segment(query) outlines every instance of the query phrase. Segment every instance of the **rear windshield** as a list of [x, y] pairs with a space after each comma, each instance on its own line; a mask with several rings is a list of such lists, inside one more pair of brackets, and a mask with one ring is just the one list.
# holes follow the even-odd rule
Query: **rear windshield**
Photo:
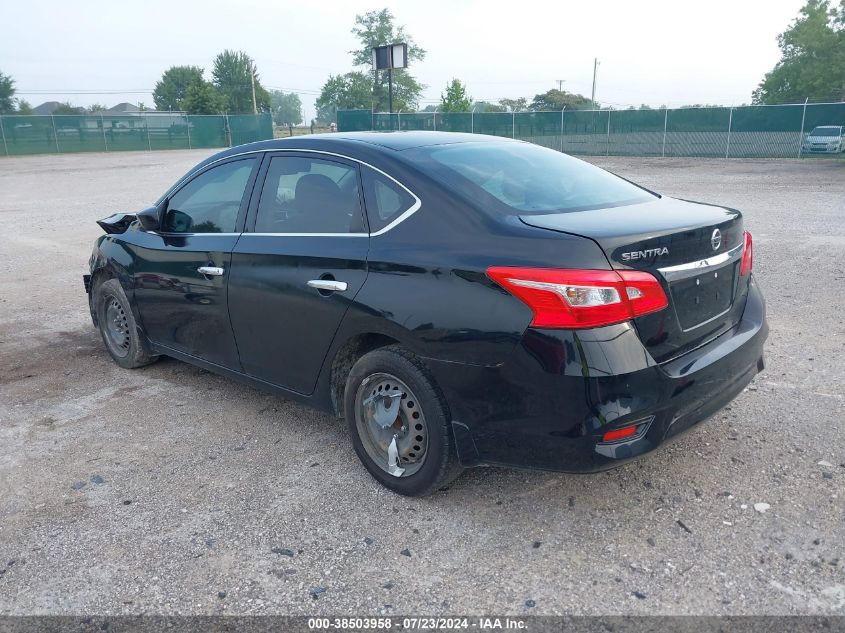
[[828, 126], [826, 127], [818, 127], [814, 128], [810, 135], [813, 136], [841, 136], [841, 127], [836, 127]]
[[460, 189], [478, 188], [467, 192], [472, 199], [478, 199], [479, 189], [520, 214], [539, 214], [577, 211], [626, 205], [654, 200], [655, 196], [643, 189], [590, 164], [558, 152], [529, 143], [509, 142], [470, 142], [466, 143], [421, 147], [411, 151], [417, 164], [431, 172], [441, 181]]

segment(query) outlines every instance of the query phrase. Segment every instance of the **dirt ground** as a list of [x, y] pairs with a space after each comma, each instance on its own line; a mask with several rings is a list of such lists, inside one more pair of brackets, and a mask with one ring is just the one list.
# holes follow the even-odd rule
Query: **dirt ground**
[[89, 319], [82, 279], [99, 219], [115, 211], [140, 209], [209, 152], [175, 152], [40, 156], [0, 159], [0, 554], [0, 614], [635, 614], [845, 614], [845, 316], [845, 161], [596, 158], [594, 162], [666, 194], [740, 208], [755, 239], [755, 273], [767, 297], [771, 329], [765, 371], [726, 409], [657, 454], [609, 473], [581, 476], [494, 469], [470, 470], [448, 490], [418, 501], [399, 497], [378, 486], [357, 461], [341, 421], [171, 359], [131, 372], [112, 363]]

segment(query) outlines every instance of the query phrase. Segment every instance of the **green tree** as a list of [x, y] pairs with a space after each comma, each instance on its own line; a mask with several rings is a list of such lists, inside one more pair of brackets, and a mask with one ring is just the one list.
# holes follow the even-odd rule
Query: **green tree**
[[781, 59], [764, 78], [752, 95], [754, 104], [796, 103], [808, 99], [812, 101], [834, 101], [845, 100], [845, 2], [840, 3], [839, 8], [831, 8], [829, 0], [808, 0], [793, 23], [777, 38], [782, 55]]
[[82, 114], [83, 108], [77, 106], [73, 106], [69, 101], [62, 103], [54, 110], [52, 114], [57, 115], [75, 115]]
[[182, 101], [182, 108], [190, 114], [219, 114], [225, 112], [227, 104], [226, 100], [211, 83], [204, 81], [192, 83], [188, 88], [185, 96]]
[[15, 82], [13, 78], [0, 72], [0, 114], [4, 114], [14, 112], [15, 108], [14, 106]]
[[505, 112], [508, 110], [504, 105], [500, 104], [491, 103], [486, 101], [478, 101], [473, 104], [473, 108], [477, 113], [492, 112]]
[[[419, 61], [425, 59], [426, 51], [417, 45], [409, 34], [405, 31], [405, 27], [395, 25], [395, 18], [388, 8], [377, 11], [371, 11], [361, 15], [356, 15], [355, 22], [352, 32], [360, 41], [360, 48], [350, 51], [353, 57], [353, 64], [357, 66], [368, 65], [372, 70], [372, 51], [374, 47], [403, 42], [408, 44], [408, 62]], [[394, 110], [415, 110], [425, 86], [421, 84], [405, 69], [395, 69], [393, 73], [393, 100]], [[388, 71], [373, 71], [372, 92], [375, 110], [388, 111]]]
[[472, 108], [472, 99], [467, 95], [465, 85], [459, 79], [453, 79], [447, 85], [445, 94], [441, 93], [441, 102], [440, 107], [443, 112], [469, 112]]
[[562, 110], [565, 106], [567, 110], [584, 110], [592, 108], [592, 103], [590, 99], [579, 94], [576, 94], [561, 90], [553, 89], [544, 93], [535, 95], [528, 108], [534, 111], [557, 111]]
[[501, 99], [498, 104], [503, 107], [505, 111], [512, 112], [518, 112], [523, 111], [527, 109], [527, 99], [523, 97], [515, 99]]
[[203, 82], [203, 69], [197, 66], [172, 66], [164, 72], [160, 80], [156, 83], [153, 93], [153, 100], [158, 111], [180, 111], [184, 109], [183, 102], [187, 94], [188, 89], [192, 84]]
[[98, 103], [93, 103], [95, 104], [91, 104], [88, 108], [88, 111], [92, 113], [103, 112], [107, 109], [105, 105]]
[[243, 51], [235, 51], [225, 50], [215, 58], [212, 73], [212, 82], [214, 86], [225, 98], [228, 111], [234, 113], [253, 113], [252, 77], [254, 77], [255, 96], [257, 109], [260, 112], [270, 111], [270, 95], [260, 83], [256, 65], [253, 59]]
[[27, 100], [23, 99], [18, 100], [17, 114], [23, 115], [27, 115], [32, 114], [32, 106]]
[[371, 77], [362, 72], [350, 72], [343, 75], [330, 76], [322, 88], [321, 93], [316, 101], [317, 115], [316, 120], [326, 123], [336, 121], [336, 110], [341, 109], [371, 109], [373, 105], [373, 83]]
[[275, 90], [270, 93], [271, 112], [274, 122], [278, 125], [298, 125], [303, 121], [302, 106], [299, 96], [295, 93], [285, 93], [279, 90]]

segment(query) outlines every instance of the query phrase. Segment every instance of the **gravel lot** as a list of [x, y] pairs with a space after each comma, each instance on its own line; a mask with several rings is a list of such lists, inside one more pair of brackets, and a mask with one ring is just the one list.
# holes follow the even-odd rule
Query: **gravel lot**
[[209, 151], [42, 156], [0, 160], [0, 443], [0, 614], [446, 614], [845, 614], [845, 316], [845, 160], [768, 161], [602, 158], [594, 162], [667, 194], [741, 208], [755, 239], [755, 271], [768, 299], [771, 330], [765, 371], [724, 411], [657, 454], [611, 472], [585, 477], [489, 468], [469, 471], [447, 491], [416, 501], [397, 496], [376, 485], [356, 459], [343, 422], [170, 359], [133, 372], [112, 363], [89, 319], [81, 278], [98, 229], [94, 221], [114, 211], [141, 208]]

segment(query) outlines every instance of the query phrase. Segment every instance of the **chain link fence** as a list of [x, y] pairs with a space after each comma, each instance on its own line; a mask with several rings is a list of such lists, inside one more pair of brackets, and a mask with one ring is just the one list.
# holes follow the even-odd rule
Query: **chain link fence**
[[[487, 134], [521, 139], [572, 154], [597, 155], [750, 158], [761, 157], [799, 157], [812, 152], [807, 142], [808, 134], [815, 126], [845, 126], [845, 103], [823, 103], [768, 106], [715, 107], [631, 110], [564, 110], [557, 112], [475, 112], [449, 113], [427, 112], [403, 113], [374, 113], [367, 110], [338, 110], [337, 123], [339, 131], [399, 130], [431, 130]], [[839, 156], [845, 145], [843, 140]]]
[[254, 115], [194, 115], [143, 112], [129, 115], [94, 114], [88, 115], [0, 115], [0, 132], [2, 136], [1, 155], [9, 156], [30, 154], [144, 150], [211, 148], [226, 147], [273, 138], [272, 119], [269, 113]]

